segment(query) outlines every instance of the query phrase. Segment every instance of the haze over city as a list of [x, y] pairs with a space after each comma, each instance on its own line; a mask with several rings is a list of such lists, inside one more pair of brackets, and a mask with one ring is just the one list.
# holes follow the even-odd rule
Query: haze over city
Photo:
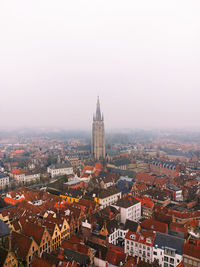
[[199, 15], [200, 5], [199, 1], [111, 1], [45, 1], [0, 1], [0, 23], [1, 27], [0, 44], [0, 78], [1, 100], [0, 110], [1, 114], [0, 123], [0, 128], [39, 127], [57, 127], [67, 129], [91, 129], [92, 115], [95, 111], [97, 95], [100, 95], [101, 107], [105, 117], [105, 129], [120, 128], [137, 128], [150, 129], [155, 128], [200, 129], [198, 122], [200, 114], [199, 100], [200, 96], [200, 81], [199, 77], [200, 61], [200, 19]]
[[124, 0], [58, 0], [0, 0], [0, 7], [0, 181], [0, 267], [165, 267], [200, 267], [200, 107], [199, 103], [200, 95], [200, 0]]

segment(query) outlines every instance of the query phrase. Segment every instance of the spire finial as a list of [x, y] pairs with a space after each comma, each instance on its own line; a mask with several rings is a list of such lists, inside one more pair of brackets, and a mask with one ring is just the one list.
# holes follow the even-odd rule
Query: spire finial
[[100, 104], [99, 95], [97, 98], [97, 102], [96, 115], [96, 120], [99, 121], [101, 120], [101, 115]]

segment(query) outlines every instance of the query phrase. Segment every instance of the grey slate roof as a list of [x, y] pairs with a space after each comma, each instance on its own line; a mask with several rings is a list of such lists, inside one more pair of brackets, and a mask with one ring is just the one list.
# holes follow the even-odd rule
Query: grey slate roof
[[96, 243], [94, 243], [90, 241], [86, 241], [86, 242], [85, 244], [89, 246], [93, 249], [96, 250], [95, 257], [99, 258], [100, 256], [100, 251], [101, 253], [101, 257], [104, 261], [105, 260], [108, 248], [104, 246], [102, 246]]
[[156, 236], [154, 242], [154, 248], [156, 244], [160, 249], [167, 247], [165, 248], [170, 248], [176, 250], [176, 254], [182, 255], [184, 243], [184, 239], [176, 237], [166, 234], [158, 232], [156, 232]]
[[125, 229], [136, 233], [139, 225], [138, 222], [129, 220], [128, 218], [125, 223]]
[[179, 191], [182, 190], [175, 185], [171, 183], [170, 182], [167, 186], [168, 188], [174, 191]]
[[11, 230], [8, 226], [9, 225], [5, 224], [1, 219], [0, 222], [0, 237], [2, 237], [10, 234]]
[[54, 164], [49, 167], [52, 169], [59, 169], [72, 167], [71, 163], [68, 161], [64, 162], [66, 163], [58, 164]]
[[67, 258], [68, 259], [72, 261], [75, 260], [78, 264], [79, 262], [80, 266], [86, 266], [90, 264], [90, 258], [89, 256], [70, 249], [64, 249], [64, 254]]
[[119, 199], [116, 203], [112, 204], [115, 206], [121, 207], [124, 208], [128, 208], [135, 205], [139, 203], [141, 201], [139, 201], [133, 197], [131, 196], [127, 196], [127, 197]]
[[102, 199], [105, 198], [109, 197], [116, 194], [120, 193], [120, 189], [119, 191], [116, 187], [112, 186], [110, 187], [109, 187], [106, 189], [101, 190], [97, 195], [98, 197]]
[[0, 172], [0, 179], [3, 178], [8, 177], [8, 175], [6, 175], [2, 172]]
[[155, 160], [156, 161], [151, 161], [150, 164], [157, 166], [162, 166], [163, 168], [172, 169], [170, 170], [175, 170], [178, 164], [174, 162], [159, 161]]

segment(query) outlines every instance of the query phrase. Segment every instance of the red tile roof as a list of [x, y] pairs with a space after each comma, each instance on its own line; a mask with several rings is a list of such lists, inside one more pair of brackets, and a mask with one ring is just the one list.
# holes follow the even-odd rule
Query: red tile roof
[[190, 241], [186, 241], [188, 242], [184, 244], [183, 253], [184, 254], [190, 256], [194, 258], [200, 259], [200, 241], [196, 240], [188, 240]]
[[154, 203], [151, 199], [150, 197], [142, 196], [135, 196], [135, 198], [139, 201], [140, 201], [142, 206], [150, 209], [153, 209], [154, 205]]
[[192, 227], [198, 227], [199, 225], [199, 220], [193, 220], [187, 223]]
[[118, 248], [114, 246], [113, 247], [109, 247], [107, 253], [106, 258], [105, 260], [109, 262], [111, 264], [115, 266], [120, 266], [120, 263], [124, 264], [125, 263], [126, 255], [123, 251], [118, 250]]
[[25, 259], [27, 256], [32, 243], [32, 239], [24, 235], [13, 231], [11, 234], [11, 251], [13, 251], [17, 256], [17, 258]]
[[144, 220], [141, 224], [141, 227], [144, 229], [153, 231], [157, 231], [163, 233], [167, 233], [168, 231], [168, 225], [165, 223], [152, 219], [148, 219]]
[[78, 237], [73, 235], [70, 239], [71, 240], [63, 240], [62, 244], [62, 248], [66, 249], [66, 248], [70, 249], [75, 250], [83, 254], [84, 254], [88, 255], [89, 253], [90, 247], [86, 245], [81, 243], [81, 241]]
[[26, 222], [26, 223], [22, 225], [22, 233], [27, 236], [29, 237], [33, 237], [36, 242], [40, 247], [41, 242], [45, 229], [45, 227], [44, 226], [40, 226], [35, 223]]
[[35, 256], [31, 266], [34, 267], [51, 267], [52, 265], [44, 259], [42, 258], [37, 257], [39, 256]]
[[150, 232], [143, 230], [142, 233], [135, 233], [130, 231], [126, 233], [125, 239], [127, 239], [143, 244], [150, 246], [153, 246], [153, 244], [155, 237], [156, 234], [152, 232]]
[[185, 227], [184, 226], [184, 225], [174, 222], [170, 223], [170, 224], [169, 228], [173, 230], [174, 230], [185, 233], [186, 231]]
[[15, 231], [21, 231], [21, 227], [19, 222], [20, 221], [16, 220], [12, 222], [13, 228], [14, 226]]

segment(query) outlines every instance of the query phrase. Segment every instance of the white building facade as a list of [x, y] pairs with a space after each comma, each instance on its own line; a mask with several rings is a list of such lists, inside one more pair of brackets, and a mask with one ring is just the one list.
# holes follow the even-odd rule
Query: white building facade
[[133, 221], [138, 221], [141, 217], [141, 202], [137, 200], [133, 197], [131, 196], [127, 196], [129, 197], [122, 198], [116, 202], [116, 203], [112, 205], [120, 211], [121, 223], [125, 224], [125, 223], [127, 219]]
[[125, 241], [124, 252], [131, 256], [136, 257], [140, 258], [139, 259], [149, 263], [152, 263], [153, 261], [153, 245], [155, 237], [155, 233], [148, 232], [146, 231], [142, 231], [142, 233], [135, 233], [130, 231], [126, 234], [125, 239]]
[[[118, 200], [121, 199], [121, 192], [115, 188], [111, 187], [108, 188], [108, 189], [101, 193], [100, 192], [99, 199], [100, 209], [102, 209], [113, 204], [114, 203]], [[110, 189], [114, 189], [115, 190], [110, 190]]]
[[19, 183], [23, 183], [24, 184], [32, 182], [35, 182], [40, 180], [40, 173], [27, 174], [23, 173], [21, 174], [14, 175], [14, 179]]
[[125, 238], [125, 236], [128, 231], [129, 230], [119, 229], [115, 229], [115, 231], [111, 234], [110, 234], [108, 239], [109, 243], [114, 244], [112, 245], [117, 245], [118, 240], [119, 238], [124, 240]]
[[0, 172], [0, 189], [5, 189], [7, 185], [8, 187], [9, 185], [9, 176], [5, 175], [4, 173]]
[[58, 177], [56, 176], [68, 175], [72, 175], [73, 173], [73, 168], [70, 163], [68, 164], [64, 164], [52, 165], [47, 168], [47, 172], [50, 174], [51, 178]]

